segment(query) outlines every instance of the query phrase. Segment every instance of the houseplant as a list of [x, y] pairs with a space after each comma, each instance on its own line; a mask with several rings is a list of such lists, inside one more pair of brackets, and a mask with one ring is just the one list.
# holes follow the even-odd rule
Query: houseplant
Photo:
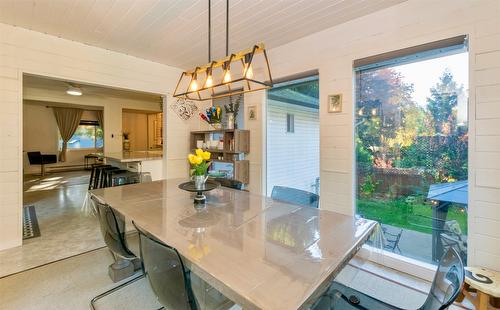
[[208, 177], [207, 175], [207, 171], [211, 163], [210, 161], [211, 153], [207, 151], [203, 151], [202, 149], [196, 149], [194, 154], [188, 154], [188, 160], [191, 166], [190, 173], [195, 184], [195, 188], [199, 189], [203, 189], [206, 181]]
[[123, 132], [123, 150], [125, 151], [129, 151], [130, 149], [130, 142], [129, 138], [130, 134], [129, 132]]
[[238, 113], [242, 96], [240, 94], [236, 99], [234, 103], [233, 98], [233, 96], [230, 96], [230, 103], [224, 106], [227, 118], [227, 129], [233, 129], [237, 128], [236, 118], [237, 118]]

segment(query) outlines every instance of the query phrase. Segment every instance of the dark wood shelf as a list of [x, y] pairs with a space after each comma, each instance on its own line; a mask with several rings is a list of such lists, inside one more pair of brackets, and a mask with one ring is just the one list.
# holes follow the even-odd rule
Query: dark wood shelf
[[234, 162], [233, 160], [229, 160], [221, 159], [223, 160], [217, 159], [210, 159], [210, 161], [219, 162], [230, 163], [234, 163]]
[[216, 155], [213, 157], [222, 157], [222, 160], [216, 159], [211, 159], [212, 161], [232, 164], [234, 169], [234, 179], [239, 181], [245, 184], [249, 184], [249, 161], [244, 159], [244, 154], [249, 153], [250, 149], [250, 134], [249, 130], [231, 129], [223, 129], [217, 130], [214, 129], [210, 130], [192, 131], [190, 139], [190, 147], [194, 152], [198, 140], [202, 140], [206, 142], [213, 139], [212, 134], [217, 134], [221, 135], [220, 139], [224, 142], [224, 150], [208, 148], [201, 148]]
[[[217, 149], [204, 149], [202, 148], [203, 151], [207, 151], [211, 153], [218, 153], [235, 154], [241, 154], [246, 152], [241, 152], [229, 151]], [[196, 149], [196, 148], [191, 150], [194, 152]]]

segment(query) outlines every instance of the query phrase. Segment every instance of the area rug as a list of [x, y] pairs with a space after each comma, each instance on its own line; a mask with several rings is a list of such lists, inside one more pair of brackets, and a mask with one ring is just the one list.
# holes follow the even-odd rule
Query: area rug
[[36, 206], [31, 205], [23, 207], [23, 240], [34, 238], [40, 236], [40, 231], [36, 214], [35, 207]]

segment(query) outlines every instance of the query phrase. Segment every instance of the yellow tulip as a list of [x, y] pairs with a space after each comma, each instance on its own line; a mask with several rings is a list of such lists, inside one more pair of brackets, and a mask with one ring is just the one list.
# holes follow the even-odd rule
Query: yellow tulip
[[199, 156], [195, 156], [194, 159], [194, 164], [198, 164], [197, 165], [202, 163], [203, 162], [203, 158]]
[[189, 154], [188, 157], [188, 159], [191, 164], [195, 164], [196, 163], [195, 160], [196, 156], [192, 154]]
[[204, 153], [202, 149], [197, 149], [195, 150], [196, 156], [202, 157], [203, 153]]
[[207, 151], [206, 151], [202, 153], [201, 157], [205, 160], [209, 160], [211, 156], [211, 153]]

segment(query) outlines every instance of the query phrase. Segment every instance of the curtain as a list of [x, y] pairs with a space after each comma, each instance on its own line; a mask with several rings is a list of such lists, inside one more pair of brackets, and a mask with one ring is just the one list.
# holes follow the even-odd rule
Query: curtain
[[104, 115], [103, 110], [98, 110], [97, 112], [96, 110], [96, 115], [99, 125], [104, 132], [104, 117], [103, 119]]
[[54, 107], [53, 110], [63, 143], [61, 152], [58, 160], [62, 162], [66, 161], [67, 144], [79, 126], [83, 111], [84, 110], [72, 108], [64, 108]]

